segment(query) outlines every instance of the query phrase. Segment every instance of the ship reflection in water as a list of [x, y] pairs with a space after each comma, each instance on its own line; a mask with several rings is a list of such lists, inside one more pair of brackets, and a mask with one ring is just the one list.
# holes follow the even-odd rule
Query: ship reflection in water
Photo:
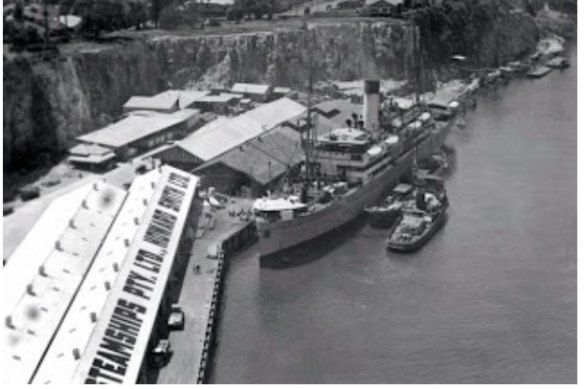
[[571, 67], [538, 80], [515, 80], [505, 87], [479, 96], [476, 112], [468, 112], [466, 129], [450, 133], [448, 143], [456, 149], [456, 160], [449, 159], [451, 172], [446, 181], [450, 202], [448, 223], [420, 251], [406, 256], [387, 252], [384, 246], [385, 231], [372, 229], [363, 217], [316, 244], [304, 264], [281, 271], [259, 267], [256, 246], [231, 262], [215, 370], [214, 383], [576, 383], [576, 159], [576, 49], [570, 54]]

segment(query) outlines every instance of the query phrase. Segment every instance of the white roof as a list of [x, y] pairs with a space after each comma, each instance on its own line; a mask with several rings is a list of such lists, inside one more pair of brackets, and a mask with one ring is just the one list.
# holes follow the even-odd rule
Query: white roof
[[454, 60], [460, 61], [464, 61], [468, 58], [466, 56], [460, 55], [453, 55], [451, 58]]
[[81, 156], [100, 155], [105, 155], [113, 152], [111, 150], [102, 146], [91, 144], [79, 144], [69, 149], [69, 153], [73, 155]]
[[77, 349], [81, 355], [87, 346], [96, 323], [91, 320], [91, 314], [99, 318], [110, 293], [106, 286], [108, 282], [110, 287], [114, 284], [139, 227], [139, 223], [143, 218], [148, 206], [147, 205], [155, 190], [151, 183], [158, 182], [161, 173], [157, 170], [153, 170], [143, 175], [137, 176], [133, 182], [123, 205], [106, 238], [67, 313], [32, 382], [34, 384], [43, 384], [70, 383], [81, 359], [74, 358], [73, 350]]
[[123, 106], [124, 110], [133, 109], [156, 110], [167, 110], [172, 109], [175, 104], [178, 108], [178, 104], [179, 95], [174, 91], [168, 91], [152, 96], [132, 96]]
[[[189, 213], [196, 188], [199, 182], [198, 178], [185, 172], [168, 166], [163, 166], [154, 192], [148, 201], [148, 207], [114, 282], [110, 293], [73, 376], [73, 383], [118, 383], [135, 384], [145, 355], [161, 301]], [[134, 329], [117, 330], [134, 341], [130, 343], [112, 338], [109, 330], [114, 328], [116, 318], [125, 322]], [[97, 361], [115, 365], [117, 373], [109, 370], [99, 378], [90, 376], [90, 371], [100, 370]], [[135, 282], [132, 288], [127, 287], [131, 279]], [[106, 343], [115, 346], [109, 349]], [[120, 314], [119, 311], [124, 311], [126, 315]], [[135, 281], [137, 276], [141, 281]]]
[[234, 118], [220, 118], [204, 126], [188, 137], [177, 143], [175, 147], [180, 147], [203, 161], [208, 161], [260, 135], [264, 132], [272, 129], [304, 112], [306, 108], [300, 104], [288, 98], [282, 98], [249, 111]]
[[234, 0], [208, 0], [208, 3], [215, 4], [226, 5], [230, 5], [234, 4]]
[[287, 93], [291, 92], [291, 88], [287, 87], [275, 87], [274, 89], [274, 93], [283, 94], [287, 94]]
[[255, 94], [264, 95], [268, 93], [271, 85], [258, 84], [244, 83], [237, 83], [233, 85], [231, 91], [237, 93]]
[[[102, 182], [96, 182], [77, 189], [53, 201], [10, 258], [4, 269], [3, 276], [3, 307], [5, 320], [11, 318], [13, 326], [4, 325], [3, 383], [29, 383], [72, 299], [125, 197], [125, 191]], [[32, 294], [27, 291], [28, 284], [32, 287]]]
[[78, 16], [70, 14], [66, 15], [63, 15], [59, 16], [59, 22], [65, 25], [69, 28], [74, 28], [78, 26], [81, 22], [82, 18]]
[[169, 114], [159, 113], [145, 116], [139, 115], [129, 115], [123, 119], [104, 128], [78, 137], [79, 141], [117, 148], [154, 134], [177, 124], [187, 121], [199, 113], [197, 110], [189, 109], [184, 109]]
[[68, 160], [71, 162], [85, 163], [94, 164], [100, 164], [109, 160], [113, 160], [117, 156], [112, 151], [107, 154], [103, 155], [97, 155], [93, 154], [85, 156], [81, 156], [75, 155], [69, 156]]

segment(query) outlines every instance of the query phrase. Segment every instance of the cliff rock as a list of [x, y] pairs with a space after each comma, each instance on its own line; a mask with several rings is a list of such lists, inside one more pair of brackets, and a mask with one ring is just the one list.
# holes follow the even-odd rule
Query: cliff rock
[[[41, 152], [55, 155], [71, 146], [76, 136], [98, 128], [122, 113], [122, 105], [130, 96], [140, 94], [150, 95], [169, 88], [183, 88], [227, 86], [235, 82], [262, 82], [302, 89], [307, 86], [309, 59], [312, 55], [317, 80], [350, 80], [366, 77], [405, 79], [413, 77], [407, 70], [411, 61], [414, 36], [412, 26], [397, 22], [351, 22], [322, 24], [307, 28], [227, 35], [160, 36], [77, 51], [53, 60], [41, 62], [21, 61], [4, 64], [4, 170], [11, 171], [24, 166], [33, 166]], [[537, 28], [530, 17], [519, 14], [498, 18], [492, 32], [482, 37], [480, 60], [489, 66], [499, 59], [511, 57], [533, 48], [537, 40]]]

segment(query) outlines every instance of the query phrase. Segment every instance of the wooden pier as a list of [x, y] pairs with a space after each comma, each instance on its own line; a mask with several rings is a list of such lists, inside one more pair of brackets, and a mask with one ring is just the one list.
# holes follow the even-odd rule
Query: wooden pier
[[[217, 210], [211, 213], [215, 222], [209, 223], [205, 231], [200, 231], [192, 249], [180, 296], [179, 302], [185, 314], [185, 323], [184, 330], [171, 332], [169, 338], [173, 353], [167, 365], [159, 370], [156, 382], [162, 384], [183, 384], [206, 383], [211, 371], [215, 340], [215, 331], [220, 311], [223, 284], [228, 266], [228, 259], [240, 249], [254, 241], [256, 237], [255, 223], [251, 220], [244, 221], [229, 215], [229, 209], [251, 209], [251, 202], [239, 200], [227, 205], [226, 209]], [[219, 245], [221, 251], [217, 258], [208, 258], [209, 247]], [[199, 219], [206, 217], [204, 211]]]

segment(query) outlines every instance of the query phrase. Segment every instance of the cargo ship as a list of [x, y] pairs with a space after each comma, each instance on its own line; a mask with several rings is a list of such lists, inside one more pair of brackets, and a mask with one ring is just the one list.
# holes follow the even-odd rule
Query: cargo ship
[[[440, 120], [434, 120], [437, 116], [429, 108], [417, 107], [420, 113], [408, 123], [400, 123], [400, 127], [381, 128], [379, 118], [380, 105], [379, 80], [365, 80], [364, 87], [363, 122], [358, 126], [339, 128], [319, 137], [308, 134], [302, 142], [306, 152], [305, 169], [306, 177], [300, 190], [288, 190], [276, 195], [257, 199], [254, 205], [258, 235], [258, 244], [261, 266], [269, 266], [284, 251], [319, 237], [340, 227], [362, 214], [365, 208], [375, 204], [404, 178], [410, 175], [415, 164], [431, 157], [443, 144], [455, 121], [456, 112], [450, 112]], [[308, 118], [312, 115], [308, 106]]]

